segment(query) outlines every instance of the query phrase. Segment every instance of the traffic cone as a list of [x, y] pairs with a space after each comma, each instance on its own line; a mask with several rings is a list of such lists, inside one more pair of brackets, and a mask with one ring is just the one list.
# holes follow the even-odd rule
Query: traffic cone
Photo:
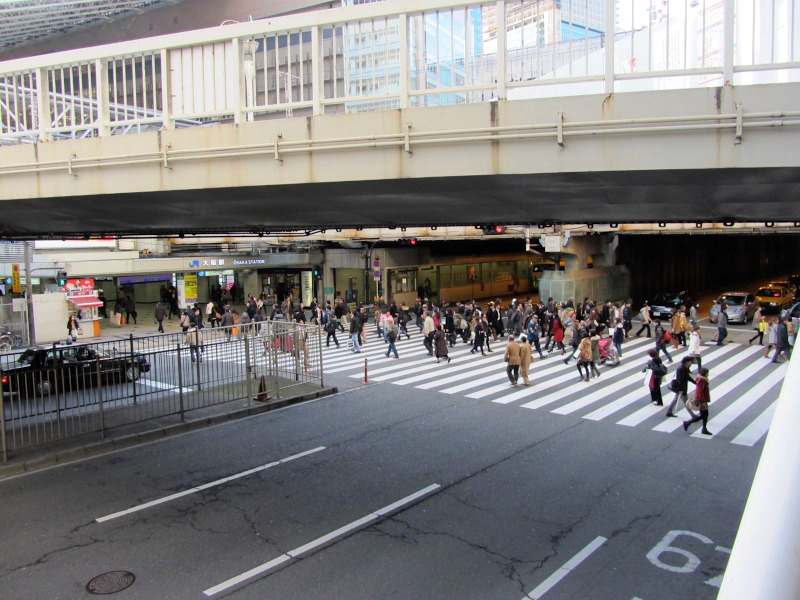
[[267, 388], [266, 379], [263, 374], [260, 379], [259, 389], [257, 396], [253, 399], [263, 402], [269, 400], [268, 390]]

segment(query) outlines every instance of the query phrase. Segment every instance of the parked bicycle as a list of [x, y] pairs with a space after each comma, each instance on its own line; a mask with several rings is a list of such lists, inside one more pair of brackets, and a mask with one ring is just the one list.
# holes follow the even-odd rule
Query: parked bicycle
[[1, 333], [0, 334], [0, 352], [8, 352], [14, 348], [22, 346], [24, 341], [22, 337], [11, 331], [6, 331]]

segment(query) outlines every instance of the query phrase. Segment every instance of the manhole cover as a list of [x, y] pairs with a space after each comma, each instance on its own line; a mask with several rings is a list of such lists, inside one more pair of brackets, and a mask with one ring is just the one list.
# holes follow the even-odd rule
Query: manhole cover
[[132, 572], [126, 571], [110, 571], [97, 576], [90, 580], [86, 585], [86, 589], [89, 593], [99, 595], [113, 594], [123, 590], [131, 586], [135, 580], [135, 576]]

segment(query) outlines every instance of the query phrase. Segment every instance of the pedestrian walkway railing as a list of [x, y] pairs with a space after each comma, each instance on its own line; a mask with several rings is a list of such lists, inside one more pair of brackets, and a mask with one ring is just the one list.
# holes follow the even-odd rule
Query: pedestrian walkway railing
[[135, 338], [114, 342], [48, 346], [0, 356], [0, 409], [3, 459], [16, 450], [40, 446], [80, 435], [97, 434], [102, 438], [108, 429], [169, 415], [179, 415], [182, 421], [187, 411], [236, 401], [265, 402], [308, 391], [309, 387], [323, 387], [321, 331], [319, 326], [292, 322], [266, 321], [226, 327], [200, 329], [195, 337], [193, 331]]
[[530, 95], [546, 96], [794, 81], [800, 77], [800, 31], [796, 3], [777, 0], [675, 0], [642, 4], [637, 0], [565, 0], [557, 3], [526, 0], [388, 0], [56, 53], [0, 62], [0, 144], [113, 135], [278, 117], [305, 116], [467, 103], [520, 97], [518, 90], [528, 89]]
[[717, 600], [770, 600], [778, 598], [797, 598], [800, 594], [800, 575], [795, 560], [800, 550], [800, 521], [797, 517], [797, 508], [800, 503], [800, 446], [797, 442], [797, 424], [800, 420], [800, 354], [795, 347], [775, 408], [769, 430], [720, 589]]

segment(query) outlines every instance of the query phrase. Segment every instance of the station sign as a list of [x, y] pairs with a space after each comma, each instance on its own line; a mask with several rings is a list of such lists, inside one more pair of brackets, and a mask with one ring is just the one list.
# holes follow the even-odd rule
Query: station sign
[[12, 292], [15, 293], [21, 293], [20, 270], [20, 264], [12, 264], [12, 278], [11, 276]]
[[262, 256], [233, 256], [211, 257], [208, 256], [204, 257], [191, 258], [186, 260], [186, 269], [189, 270], [195, 269], [204, 271], [209, 270], [227, 270], [234, 268], [260, 267], [267, 266], [267, 258]]

